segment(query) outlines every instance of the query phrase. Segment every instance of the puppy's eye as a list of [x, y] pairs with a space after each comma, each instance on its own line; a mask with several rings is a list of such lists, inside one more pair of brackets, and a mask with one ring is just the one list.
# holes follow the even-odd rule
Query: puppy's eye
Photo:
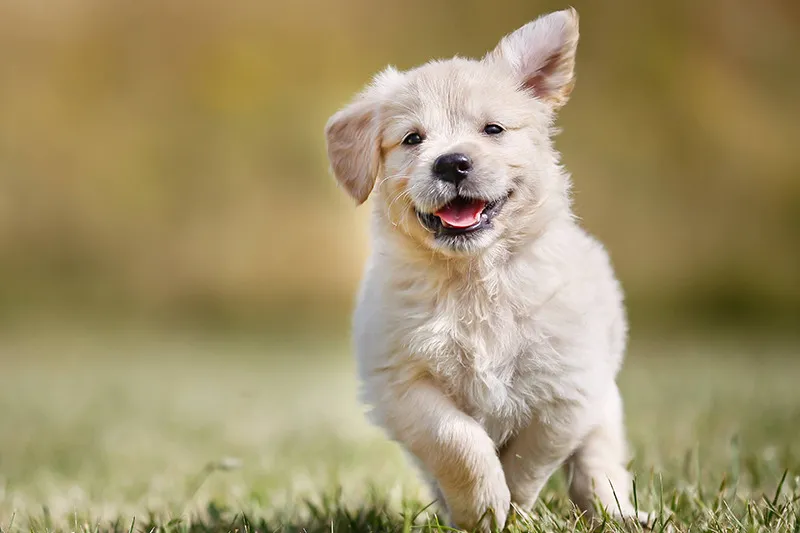
[[491, 123], [484, 126], [484, 133], [491, 135], [497, 135], [505, 131], [503, 127], [497, 124]]
[[407, 145], [415, 145], [419, 144], [423, 142], [423, 137], [419, 133], [413, 132], [406, 135], [402, 141], [402, 144]]

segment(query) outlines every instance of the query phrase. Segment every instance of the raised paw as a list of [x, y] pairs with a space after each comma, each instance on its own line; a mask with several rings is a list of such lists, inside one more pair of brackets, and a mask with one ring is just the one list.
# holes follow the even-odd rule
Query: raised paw
[[472, 494], [470, 498], [465, 500], [452, 500], [447, 502], [448, 514], [451, 520], [456, 527], [468, 530], [488, 533], [496, 528], [503, 529], [510, 509], [510, 494], [504, 479], [499, 479], [480, 488]]

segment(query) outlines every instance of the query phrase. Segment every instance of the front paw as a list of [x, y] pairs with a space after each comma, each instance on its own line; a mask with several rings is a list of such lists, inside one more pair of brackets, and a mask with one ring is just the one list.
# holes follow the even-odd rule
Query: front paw
[[447, 506], [452, 523], [457, 527], [469, 531], [479, 531], [485, 533], [504, 527], [509, 513], [510, 505], [510, 492], [503, 477], [484, 483], [470, 491], [448, 499]]

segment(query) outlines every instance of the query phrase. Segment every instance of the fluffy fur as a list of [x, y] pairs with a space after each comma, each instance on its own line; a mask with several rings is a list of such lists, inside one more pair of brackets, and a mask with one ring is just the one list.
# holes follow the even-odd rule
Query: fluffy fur
[[[569, 181], [551, 141], [555, 113], [571, 93], [578, 32], [578, 14], [571, 9], [541, 17], [506, 37], [484, 59], [435, 61], [406, 72], [385, 69], [353, 102], [330, 118], [326, 132], [333, 172], [343, 187], [359, 204], [373, 193], [372, 249], [354, 318], [354, 337], [364, 401], [372, 407], [371, 418], [414, 457], [456, 526], [488, 528], [491, 514], [502, 527], [513, 504], [529, 510], [548, 478], [565, 462], [572, 466], [571, 497], [580, 508], [592, 515], [595, 502], [613, 514], [633, 516], [621, 400], [615, 381], [625, 350], [626, 326], [622, 294], [603, 246], [578, 227], [570, 210]], [[457, 195], [505, 203], [490, 224], [476, 232], [453, 236], [433, 231], [421, 222], [421, 215], [434, 213]], [[468, 178], [458, 185], [439, 180], [430, 169], [437, 156], [454, 152], [467, 154], [474, 162]], [[483, 131], [487, 123], [502, 125], [504, 132], [492, 136]], [[410, 146], [402, 141], [411, 132], [419, 133], [423, 142]]]

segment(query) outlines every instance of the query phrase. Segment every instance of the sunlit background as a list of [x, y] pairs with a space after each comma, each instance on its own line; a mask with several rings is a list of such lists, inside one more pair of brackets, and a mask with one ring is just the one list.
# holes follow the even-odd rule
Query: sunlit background
[[[328, 172], [323, 133], [325, 120], [385, 64], [407, 68], [437, 57], [482, 55], [504, 34], [545, 12], [567, 7], [552, 1], [305, 1], [5, 0], [0, 3], [0, 340], [0, 406], [0, 518], [48, 507], [99, 513], [158, 507], [164, 502], [220, 497], [247, 502], [281, 470], [276, 484], [293, 487], [311, 462], [330, 473], [360, 471], [348, 439], [370, 434], [372, 453], [398, 454], [360, 422], [347, 346], [349, 315], [367, 249], [367, 207], [355, 208]], [[616, 1], [573, 3], [582, 16], [576, 90], [560, 117], [559, 148], [575, 182], [576, 208], [585, 226], [606, 243], [629, 298], [635, 375], [648, 379], [648, 359], [659, 372], [704, 365], [715, 376], [733, 347], [743, 377], [762, 365], [765, 351], [783, 354], [759, 386], [702, 387], [705, 399], [693, 403], [692, 420], [714, 419], [713, 405], [747, 403], [770, 388], [780, 390], [798, 356], [796, 329], [800, 321], [800, 3], [792, 0]], [[291, 468], [276, 459], [293, 436], [317, 431], [321, 423], [341, 451]], [[223, 455], [245, 460], [239, 478], [186, 493], [168, 491]], [[386, 472], [358, 474], [354, 487], [389, 479], [407, 488], [414, 478], [403, 469], [405, 485]], [[664, 464], [705, 440], [692, 434], [666, 454], [652, 453]], [[800, 421], [800, 398], [792, 397], [775, 424]], [[647, 427], [631, 429], [636, 449], [648, 450]], [[726, 440], [745, 422], [731, 412]], [[763, 446], [790, 446], [785, 435], [764, 440]], [[310, 493], [323, 491], [313, 476], [300, 483]], [[684, 364], [666, 364], [674, 344]], [[770, 401], [747, 416], [763, 421]]]

